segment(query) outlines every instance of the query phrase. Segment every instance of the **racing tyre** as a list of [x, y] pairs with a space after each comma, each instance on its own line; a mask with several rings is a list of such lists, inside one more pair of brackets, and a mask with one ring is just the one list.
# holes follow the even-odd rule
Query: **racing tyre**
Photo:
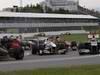
[[34, 55], [37, 54], [37, 49], [33, 49], [35, 50], [32, 49], [32, 54]]
[[77, 49], [72, 49], [72, 51], [77, 51]]
[[83, 53], [79, 53], [80, 56], [85, 54]]
[[63, 52], [62, 54], [61, 52], [61, 55], [65, 55], [66, 53], [67, 52]]
[[33, 56], [35, 54], [37, 54], [38, 49], [36, 45], [33, 45], [32, 48], [32, 52]]
[[24, 56], [24, 51], [23, 50], [15, 54], [14, 58], [17, 60], [23, 60]]

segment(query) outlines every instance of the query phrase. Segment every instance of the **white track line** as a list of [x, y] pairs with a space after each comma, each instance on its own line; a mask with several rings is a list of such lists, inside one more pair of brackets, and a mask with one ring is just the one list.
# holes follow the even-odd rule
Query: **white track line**
[[25, 63], [23, 64], [28, 63], [33, 63], [46, 62], [58, 61], [69, 60], [82, 59], [91, 58], [96, 57], [100, 57], [100, 55], [92, 55], [90, 56], [84, 56], [76, 57], [72, 57], [66, 58], [68, 57], [60, 58], [50, 58], [46, 59], [48, 58], [44, 59], [37, 59], [33, 60], [35, 59], [31, 60], [27, 60], [15, 61], [2, 62], [1, 61], [0, 65], [4, 65], [15, 64], [21, 64]]

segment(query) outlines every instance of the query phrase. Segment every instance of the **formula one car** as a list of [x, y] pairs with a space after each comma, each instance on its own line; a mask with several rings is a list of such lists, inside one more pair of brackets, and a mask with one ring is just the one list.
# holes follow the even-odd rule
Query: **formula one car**
[[66, 45], [64, 43], [60, 43], [56, 45], [57, 44], [51, 43], [48, 45], [46, 45], [43, 43], [40, 44], [39, 42], [39, 45], [36, 45], [32, 46], [32, 54], [37, 54], [41, 55], [48, 54], [66, 54], [67, 50]]
[[60, 41], [60, 43], [56, 43], [56, 44], [50, 41], [45, 42], [42, 38], [42, 40], [33, 40], [31, 41], [35, 43], [32, 45], [32, 54], [37, 54], [41, 55], [48, 54], [66, 54], [67, 50], [66, 44], [65, 43], [61, 43]]
[[98, 54], [100, 53], [100, 41], [97, 41], [96, 36], [97, 35], [90, 35], [92, 36], [88, 36], [90, 37], [89, 41], [84, 43], [80, 43], [78, 46], [78, 49], [79, 55], [88, 54], [93, 54], [91, 55]]
[[87, 54], [85, 53], [90, 54], [99, 54], [100, 52], [99, 53], [100, 47], [100, 42], [94, 41], [96, 42], [87, 42], [79, 44], [78, 50], [80, 55]]
[[17, 60], [22, 60], [24, 57], [24, 49], [22, 47], [21, 42], [19, 45], [19, 43], [15, 38], [13, 39], [8, 39], [7, 37], [3, 37], [5, 38], [1, 39], [0, 46], [0, 56], [4, 57], [2, 56], [6, 57], [4, 56], [9, 56], [16, 59]]

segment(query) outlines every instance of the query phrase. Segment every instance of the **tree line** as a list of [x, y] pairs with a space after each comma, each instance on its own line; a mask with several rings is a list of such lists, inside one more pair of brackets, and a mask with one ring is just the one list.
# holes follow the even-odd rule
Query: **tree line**
[[[38, 4], [34, 5], [27, 5], [23, 7], [15, 7], [17, 8], [13, 10], [16, 12], [25, 12], [38, 13], [44, 13], [44, 10], [42, 6]], [[57, 13], [64, 14], [68, 14], [72, 13], [67, 10], [61, 9], [56, 10], [52, 10], [52, 9], [46, 6], [45, 7], [45, 13]]]

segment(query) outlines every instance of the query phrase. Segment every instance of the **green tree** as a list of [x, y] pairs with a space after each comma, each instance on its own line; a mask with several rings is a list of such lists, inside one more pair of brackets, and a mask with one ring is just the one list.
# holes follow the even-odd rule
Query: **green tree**
[[54, 10], [53, 13], [65, 14], [69, 14], [69, 12], [70, 11], [66, 10], [60, 8], [59, 10]]
[[[38, 13], [43, 13], [43, 9], [41, 5], [38, 4], [34, 5], [30, 4], [32, 5], [27, 5], [23, 7], [20, 8], [19, 6], [16, 10], [16, 12], [25, 12]], [[54, 11], [49, 7], [45, 6], [46, 13], [56, 13], [63, 14], [67, 14], [71, 13], [67, 10], [61, 9], [61, 8], [58, 10], [54, 10]]]

